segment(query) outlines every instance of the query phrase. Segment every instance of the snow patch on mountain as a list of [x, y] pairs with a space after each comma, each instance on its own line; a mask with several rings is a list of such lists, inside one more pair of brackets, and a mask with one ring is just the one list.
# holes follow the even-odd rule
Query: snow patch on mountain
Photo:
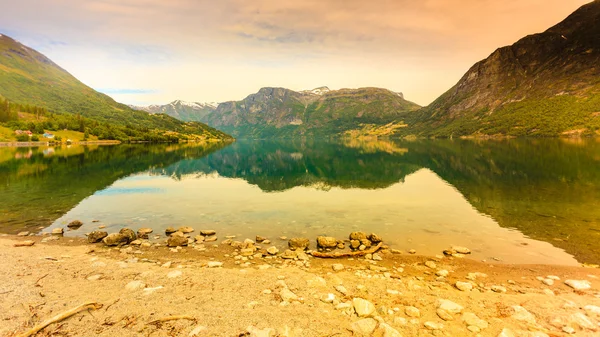
[[310, 90], [305, 90], [300, 92], [304, 94], [309, 94], [318, 95], [320, 96], [331, 91], [327, 86], [323, 86]]

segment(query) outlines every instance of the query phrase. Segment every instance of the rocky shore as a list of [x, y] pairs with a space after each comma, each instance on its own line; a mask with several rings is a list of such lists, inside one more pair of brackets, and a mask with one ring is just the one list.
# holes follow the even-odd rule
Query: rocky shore
[[[102, 233], [100, 228], [83, 239], [61, 237], [57, 228], [54, 235], [34, 236], [27, 234], [0, 237], [0, 336], [18, 336], [45, 320], [86, 303], [94, 303], [91, 307], [45, 327], [36, 335], [97, 336], [492, 336], [597, 336], [600, 332], [600, 270], [592, 268], [531, 265], [506, 265], [488, 264], [464, 258], [468, 251], [467, 247], [453, 247], [435, 257], [418, 256], [388, 249], [377, 235], [354, 232], [346, 239], [323, 237], [311, 240], [304, 238], [254, 238], [218, 237], [214, 230], [196, 231], [192, 228], [169, 228], [163, 237], [155, 240], [151, 229], [123, 230], [119, 233]], [[74, 222], [69, 229], [82, 225]]]

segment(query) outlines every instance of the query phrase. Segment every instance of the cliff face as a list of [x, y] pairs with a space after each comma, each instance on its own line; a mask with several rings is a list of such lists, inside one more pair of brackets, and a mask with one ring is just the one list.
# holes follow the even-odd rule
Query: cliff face
[[259, 137], [263, 138], [304, 136], [313, 135], [336, 135], [349, 130], [359, 129], [365, 124], [384, 124], [400, 119], [406, 114], [417, 110], [419, 106], [404, 99], [402, 94], [378, 88], [343, 89], [332, 91], [326, 88], [319, 88], [314, 90], [298, 92], [283, 88], [262, 88], [257, 92], [240, 101], [221, 103], [214, 112], [207, 115], [202, 121], [214, 127], [230, 132], [239, 137]]
[[562, 22], [542, 33], [528, 36], [509, 46], [498, 49], [486, 59], [477, 63], [462, 77], [458, 83], [430, 105], [420, 111], [410, 123], [412, 131], [417, 134], [446, 136], [478, 133], [491, 134], [536, 135], [557, 134], [576, 129], [591, 133], [600, 128], [600, 121], [593, 115], [600, 110], [600, 1], [595, 1], [582, 7]]

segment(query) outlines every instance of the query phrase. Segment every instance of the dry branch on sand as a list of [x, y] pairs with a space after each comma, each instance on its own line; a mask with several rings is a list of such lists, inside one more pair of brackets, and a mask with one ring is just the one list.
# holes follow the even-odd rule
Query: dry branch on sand
[[102, 304], [92, 302], [86, 303], [55, 316], [35, 326], [31, 329], [16, 337], [24, 337], [33, 336], [46, 327], [54, 323], [56, 323], [68, 318], [82, 311], [87, 310], [96, 310], [102, 308]]
[[367, 254], [372, 254], [378, 251], [383, 245], [382, 241], [380, 243], [373, 247], [369, 249], [363, 251], [341, 252], [328, 252], [326, 253], [314, 251], [310, 254], [315, 257], [324, 258], [337, 258], [350, 257], [363, 256]]
[[170, 316], [155, 320], [148, 323], [147, 322], [148, 325], [152, 324], [156, 324], [168, 321], [179, 320], [185, 319], [186, 320], [196, 320], [194, 317], [186, 315], [177, 315], [175, 316]]

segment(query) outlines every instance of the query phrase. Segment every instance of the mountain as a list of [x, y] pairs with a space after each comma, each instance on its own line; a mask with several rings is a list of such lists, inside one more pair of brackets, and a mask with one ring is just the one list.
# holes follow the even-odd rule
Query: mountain
[[544, 136], [600, 134], [600, 0], [596, 0], [583, 6], [560, 23], [542, 33], [527, 36], [510, 46], [497, 49], [488, 58], [477, 63], [462, 77], [458, 83], [427, 107], [422, 109], [405, 120], [409, 125], [401, 133], [426, 136], [508, 135], [513, 136]]
[[405, 100], [402, 94], [379, 88], [369, 88], [330, 90], [326, 87], [298, 92], [283, 88], [266, 87], [240, 101], [232, 101], [219, 104], [215, 110], [200, 119], [202, 122], [236, 136], [248, 138], [264, 138], [306, 136], [321, 136], [338, 135], [351, 131], [358, 131], [373, 125], [382, 125], [390, 123], [419, 108], [417, 104]]
[[160, 113], [168, 115], [182, 121], [200, 121], [207, 115], [215, 110], [218, 104], [214, 103], [187, 102], [179, 100], [177, 100], [165, 105], [152, 105], [144, 107], [134, 106], [129, 106], [135, 109], [145, 111], [154, 114]]
[[228, 138], [223, 133], [200, 123], [185, 123], [169, 116], [163, 115], [150, 115], [145, 112], [135, 110], [123, 104], [118, 103], [108, 96], [98, 92], [85, 85], [45, 56], [5, 35], [0, 35], [0, 95], [9, 101], [18, 104], [27, 104], [45, 108], [52, 113], [76, 115], [102, 124], [120, 126], [129, 130], [120, 133], [124, 135], [129, 133], [136, 134], [152, 132], [156, 134], [167, 134], [194, 135], [206, 138]]

